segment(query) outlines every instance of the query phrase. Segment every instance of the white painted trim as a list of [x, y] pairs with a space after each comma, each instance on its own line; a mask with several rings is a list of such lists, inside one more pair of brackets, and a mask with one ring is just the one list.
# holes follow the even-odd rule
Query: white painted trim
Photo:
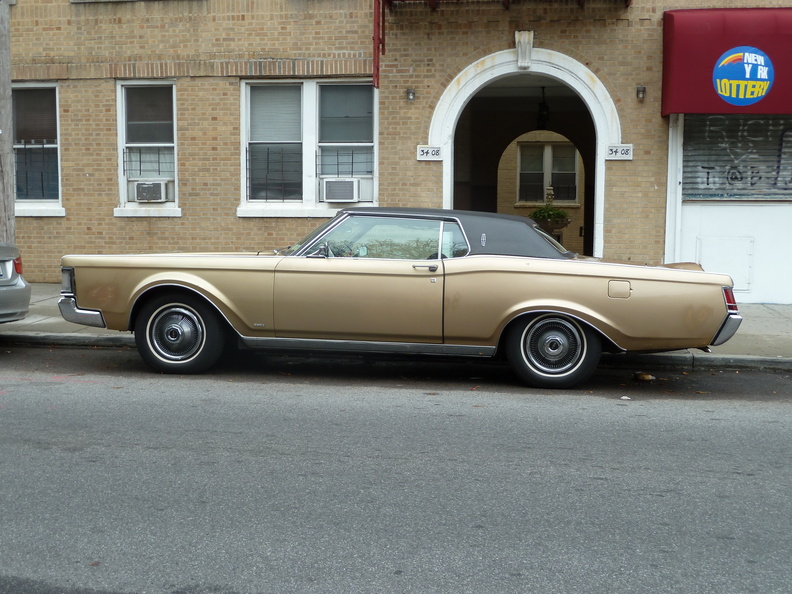
[[666, 227], [664, 262], [668, 263], [676, 262], [680, 259], [681, 247], [682, 204], [681, 188], [683, 168], [682, 157], [684, 129], [684, 117], [678, 114], [670, 114], [669, 119], [669, 133], [666, 210]]
[[[181, 208], [172, 206], [173, 203], [162, 203], [161, 207], [144, 206], [133, 203], [128, 203], [123, 207], [114, 208], [114, 216], [123, 218], [142, 217], [182, 217]], [[170, 204], [170, 206], [165, 206], [166, 204]]]
[[[341, 206], [336, 203], [320, 203], [308, 205], [293, 203], [273, 203], [267, 204], [260, 204], [248, 203], [237, 207], [236, 215], [240, 218], [333, 218]], [[344, 204], [344, 206], [372, 206], [371, 202], [361, 203]]]
[[[176, 80], [172, 79], [133, 79], [135, 80], [116, 80], [116, 105], [118, 161], [118, 190], [119, 205], [113, 209], [114, 217], [181, 217], [181, 211], [179, 204], [179, 173], [178, 120]], [[130, 181], [124, 170], [124, 158], [126, 146], [126, 101], [125, 88], [142, 86], [161, 87], [169, 86], [172, 92], [173, 131], [174, 135], [173, 145], [174, 157], [174, 177], [171, 181], [174, 189], [174, 199], [156, 206], [149, 204], [142, 204], [129, 200], [128, 185]]]
[[62, 217], [66, 216], [65, 208], [61, 206], [59, 201], [17, 200], [15, 203], [15, 217]]
[[453, 203], [454, 137], [457, 122], [465, 106], [476, 93], [493, 81], [509, 76], [532, 74], [541, 74], [555, 79], [573, 89], [585, 103], [593, 119], [596, 137], [595, 170], [594, 256], [603, 256], [604, 246], [605, 171], [608, 144], [622, 144], [620, 120], [613, 100], [600, 80], [584, 65], [568, 56], [555, 51], [533, 47], [529, 69], [519, 69], [516, 49], [504, 50], [485, 57], [468, 66], [448, 86], [439, 99], [430, 124], [427, 145], [440, 146], [446, 158], [443, 162], [443, 208], [451, 208]]
[[[14, 89], [53, 89], [55, 93], [56, 138], [58, 183], [58, 200], [20, 199], [16, 198], [16, 189], [14, 190], [15, 210], [15, 216], [21, 217], [25, 216], [56, 217], [66, 216], [66, 212], [62, 204], [63, 195], [62, 186], [63, 179], [62, 170], [62, 155], [60, 121], [60, 93], [58, 84], [34, 82], [12, 83], [12, 96]], [[14, 163], [14, 172], [16, 172], [16, 163]], [[14, 142], [12, 137], [12, 146]]]
[[[320, 149], [319, 135], [320, 87], [336, 84], [347, 85], [371, 85], [371, 79], [359, 79], [330, 78], [326, 79], [282, 79], [264, 80], [260, 79], [242, 80], [240, 84], [240, 167], [241, 177], [239, 203], [235, 212], [238, 218], [326, 218], [334, 216], [341, 206], [337, 203], [326, 203], [320, 200], [320, 179], [317, 166], [317, 159]], [[257, 86], [271, 86], [276, 85], [299, 86], [301, 93], [301, 133], [303, 176], [303, 196], [301, 202], [271, 202], [248, 199], [247, 177], [248, 173], [247, 151], [249, 142], [250, 104], [250, 88]], [[355, 206], [376, 206], [378, 202], [379, 170], [379, 89], [372, 87], [373, 115], [373, 154], [372, 201], [358, 202]], [[371, 143], [359, 143], [367, 146]]]

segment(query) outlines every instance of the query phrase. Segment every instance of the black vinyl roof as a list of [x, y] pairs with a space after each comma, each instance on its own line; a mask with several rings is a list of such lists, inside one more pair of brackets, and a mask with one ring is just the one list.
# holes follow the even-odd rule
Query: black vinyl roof
[[526, 217], [474, 211], [421, 208], [391, 207], [356, 207], [344, 209], [339, 212], [360, 215], [412, 217], [429, 218], [452, 221], [459, 221], [469, 242], [471, 255], [502, 255], [562, 259], [574, 257], [573, 252], [561, 251], [537, 228], [533, 220]]

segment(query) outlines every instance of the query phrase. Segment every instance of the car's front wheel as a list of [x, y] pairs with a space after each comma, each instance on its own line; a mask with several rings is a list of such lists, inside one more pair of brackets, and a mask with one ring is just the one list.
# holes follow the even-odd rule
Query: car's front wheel
[[138, 351], [146, 363], [156, 370], [167, 373], [196, 373], [204, 371], [212, 367], [222, 354], [226, 339], [222, 321], [212, 307], [199, 297], [187, 294], [166, 294], [154, 298], [143, 305], [136, 319], [135, 326], [135, 338]]
[[579, 383], [590, 377], [598, 365], [601, 353], [601, 342], [599, 337], [592, 329], [572, 318], [559, 314], [547, 313], [517, 322], [506, 338], [506, 350], [509, 361], [514, 371], [524, 382], [533, 387], [552, 388], [567, 388]]

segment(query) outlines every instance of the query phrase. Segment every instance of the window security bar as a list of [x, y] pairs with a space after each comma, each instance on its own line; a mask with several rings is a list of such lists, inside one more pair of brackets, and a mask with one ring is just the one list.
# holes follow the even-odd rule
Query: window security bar
[[53, 146], [40, 143], [23, 143], [14, 146], [13, 153], [15, 165], [14, 172], [16, 199], [21, 200], [57, 200], [59, 195], [58, 150], [57, 145]]
[[372, 177], [374, 169], [374, 160], [373, 147], [369, 146], [351, 147], [344, 147], [322, 146], [317, 156], [317, 169], [322, 177]]
[[265, 144], [252, 144], [248, 147], [246, 156], [247, 166], [247, 200], [274, 202], [301, 202], [303, 197], [302, 182], [302, 147], [298, 144], [269, 145]]
[[175, 162], [174, 151], [172, 147], [127, 147], [124, 151], [124, 175], [130, 179], [161, 178], [175, 178]]

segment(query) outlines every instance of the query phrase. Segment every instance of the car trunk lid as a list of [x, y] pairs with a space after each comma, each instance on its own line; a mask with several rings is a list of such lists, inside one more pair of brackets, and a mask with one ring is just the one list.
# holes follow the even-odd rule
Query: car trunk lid
[[661, 265], [661, 267], [665, 268], [686, 270], [703, 271], [702, 266], [694, 262], [679, 262], [677, 263], [670, 263]]

